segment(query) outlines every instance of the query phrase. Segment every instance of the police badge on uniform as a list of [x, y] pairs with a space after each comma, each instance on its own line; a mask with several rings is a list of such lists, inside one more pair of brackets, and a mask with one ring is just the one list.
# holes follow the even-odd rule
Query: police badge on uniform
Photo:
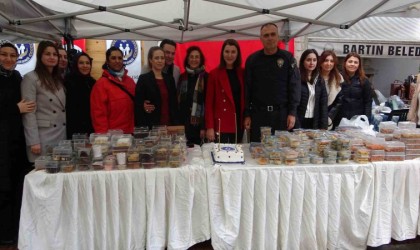
[[280, 58], [278, 59], [277, 60], [277, 64], [279, 68], [283, 68], [282, 67], [284, 64], [284, 59]]

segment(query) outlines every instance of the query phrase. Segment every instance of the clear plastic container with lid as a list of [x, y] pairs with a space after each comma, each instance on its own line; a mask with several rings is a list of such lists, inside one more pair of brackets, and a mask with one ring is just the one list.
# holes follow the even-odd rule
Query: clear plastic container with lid
[[385, 151], [383, 150], [371, 150], [370, 153], [370, 160], [371, 162], [384, 161], [385, 159]]
[[73, 148], [76, 152], [79, 148], [85, 148], [87, 146], [88, 140], [86, 139], [76, 139], [74, 140], [73, 141]]
[[384, 150], [385, 148], [385, 140], [384, 138], [380, 138], [370, 137], [365, 140], [365, 144], [366, 148], [370, 149], [371, 150]]
[[405, 152], [385, 152], [385, 161], [404, 161], [405, 159]]
[[58, 146], [63, 146], [72, 147], [72, 141], [70, 140], [61, 140], [60, 142], [59, 140]]
[[395, 122], [389, 121], [385, 121], [387, 122], [381, 122], [379, 125], [379, 132], [385, 134], [391, 134], [395, 132], [393, 131], [397, 128], [397, 124]]
[[128, 134], [116, 134], [118, 135], [113, 135], [111, 138], [111, 144], [113, 148], [124, 148], [128, 149], [132, 144], [132, 136]]
[[110, 134], [106, 133], [91, 133], [89, 139], [91, 143], [91, 144], [100, 145], [106, 145], [110, 144]]
[[86, 133], [75, 133], [72, 135], [72, 139], [73, 141], [76, 140], [88, 140], [88, 134]]
[[416, 123], [411, 121], [400, 121], [402, 122], [398, 122], [398, 128], [403, 129], [416, 129]]
[[75, 163], [72, 159], [71, 161], [60, 161], [59, 163], [61, 171], [66, 173], [73, 172], [75, 169]]
[[323, 162], [323, 157], [313, 154], [314, 155], [310, 155], [310, 160], [311, 164], [322, 164]]
[[390, 142], [386, 142], [385, 147], [385, 151], [390, 152], [405, 152], [405, 144], [404, 142], [396, 141], [388, 141]]
[[73, 151], [71, 147], [67, 146], [55, 146], [53, 150], [53, 155], [52, 159], [56, 161], [69, 161], [72, 159]]
[[56, 173], [60, 172], [60, 168], [59, 161], [52, 160], [50, 161], [46, 161], [45, 168], [46, 172], [49, 173]]
[[50, 156], [39, 156], [39, 157], [35, 159], [35, 169], [37, 170], [41, 170], [45, 169], [45, 167], [48, 161], [52, 161], [52, 157]]

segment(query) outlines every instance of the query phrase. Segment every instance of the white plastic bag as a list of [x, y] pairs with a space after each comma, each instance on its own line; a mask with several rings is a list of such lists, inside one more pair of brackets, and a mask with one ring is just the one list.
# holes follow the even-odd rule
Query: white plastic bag
[[355, 115], [357, 116], [353, 116], [349, 121], [347, 118], [342, 118], [342, 120], [340, 122], [339, 127], [357, 127], [362, 129], [362, 132], [366, 134], [375, 136], [377, 134], [376, 133], [373, 129], [373, 125], [371, 125], [369, 124], [369, 120], [366, 115]]

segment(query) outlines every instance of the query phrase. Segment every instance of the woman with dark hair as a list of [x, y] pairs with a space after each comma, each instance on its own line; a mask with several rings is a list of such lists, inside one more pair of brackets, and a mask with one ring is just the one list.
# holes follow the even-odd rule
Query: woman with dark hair
[[11, 42], [4, 40], [0, 40], [0, 139], [0, 238], [0, 246], [11, 246], [16, 244], [18, 233], [20, 205], [24, 174], [25, 174], [29, 165], [26, 154], [26, 147], [21, 114], [26, 113], [33, 112], [35, 108], [35, 102], [25, 100], [21, 98], [21, 84], [22, 78], [19, 72], [15, 70], [19, 54], [16, 48]]
[[205, 70], [204, 63], [205, 65], [205, 59], [201, 49], [197, 46], [192, 46], [187, 49], [187, 53], [184, 62], [185, 72], [180, 77], [178, 84], [178, 93], [180, 116], [180, 121], [185, 127], [185, 131], [188, 143], [189, 144], [196, 144], [201, 145], [205, 137], [204, 114], [205, 93], [207, 82], [208, 73]]
[[76, 55], [73, 62], [70, 73], [65, 77], [66, 96], [67, 104], [66, 102], [67, 116], [67, 138], [71, 140], [73, 133], [85, 133], [89, 134], [94, 132], [91, 119], [90, 109], [90, 98], [91, 92], [96, 80], [91, 76], [92, 62], [92, 58], [86, 53], [83, 52]]
[[343, 96], [342, 99], [342, 105], [338, 115], [339, 121], [343, 118], [351, 119], [354, 115], [366, 115], [369, 120], [371, 118], [372, 102], [371, 88], [371, 84], [368, 80], [363, 69], [361, 57], [355, 52], [351, 52], [345, 57], [343, 74], [344, 82], [341, 87], [342, 87], [341, 91]]
[[321, 54], [319, 62], [320, 69], [320, 73], [326, 84], [326, 88], [328, 96], [328, 129], [332, 129], [334, 124], [338, 125], [339, 121], [336, 121], [336, 116], [341, 106], [341, 85], [344, 80], [337, 67], [338, 63], [338, 59], [334, 51], [326, 50]]
[[328, 109], [327, 104], [328, 98], [324, 81], [322, 77], [320, 77], [317, 63], [318, 61], [318, 54], [316, 50], [312, 49], [307, 49], [302, 53], [299, 63], [299, 67], [301, 78], [301, 94], [300, 103], [297, 109], [297, 127], [308, 129], [327, 129], [328, 125]]
[[36, 56], [37, 60], [35, 70], [26, 74], [23, 79], [21, 89], [22, 97], [27, 100], [35, 101], [37, 107], [35, 112], [27, 113], [23, 115], [23, 122], [27, 147], [28, 158], [30, 162], [34, 162], [37, 157], [46, 153], [47, 146], [55, 145], [61, 140], [66, 139], [66, 99], [65, 92], [58, 64], [58, 50], [55, 44], [49, 41], [41, 41], [38, 47]]
[[135, 114], [136, 126], [147, 126], [150, 128], [154, 125], [175, 125], [178, 123], [177, 116], [177, 106], [175, 85], [173, 76], [162, 72], [165, 65], [165, 57], [164, 50], [160, 47], [156, 46], [151, 48], [148, 53], [148, 65], [150, 69], [150, 72], [140, 75], [136, 86], [135, 107]]
[[242, 62], [241, 52], [238, 42], [233, 39], [227, 39], [222, 46], [220, 58], [220, 65], [209, 73], [207, 91], [206, 91], [205, 114], [206, 136], [209, 141], [213, 141], [216, 139], [215, 132], [219, 132], [219, 119], [220, 121], [220, 141], [224, 143], [237, 143], [242, 140], [243, 128], [244, 96], [244, 70], [241, 66]]
[[102, 65], [103, 71], [102, 77], [97, 80], [92, 89], [90, 101], [92, 124], [96, 133], [104, 133], [111, 129], [120, 129], [129, 134], [134, 132], [134, 104], [135, 84], [132, 78], [127, 75], [127, 71], [124, 67], [123, 60], [123, 52], [116, 47], [110, 47], [106, 52], [106, 62]]

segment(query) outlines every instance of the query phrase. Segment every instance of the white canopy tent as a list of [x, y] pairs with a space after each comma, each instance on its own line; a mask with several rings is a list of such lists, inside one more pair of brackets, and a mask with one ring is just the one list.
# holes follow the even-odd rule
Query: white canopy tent
[[360, 21], [350, 28], [346, 30], [333, 29], [329, 29], [321, 31], [308, 35], [308, 48], [314, 48], [321, 52], [326, 49], [331, 49], [335, 51], [338, 56], [345, 56], [348, 52], [353, 51], [359, 53], [362, 57], [383, 58], [420, 58], [420, 18], [390, 17], [370, 17]]
[[286, 42], [291, 38], [330, 28], [346, 29], [366, 17], [386, 14], [412, 5], [420, 1], [408, 0], [289, 0], [282, 1], [270, 0], [235, 0], [231, 1], [217, 0], [115, 0], [5, 0], [0, 3], [0, 21], [1, 37], [9, 38], [16, 42], [22, 42], [28, 40], [46, 39], [57, 40], [66, 35], [76, 39], [117, 39], [158, 40], [169, 38], [179, 42], [203, 40], [221, 40], [231, 37], [238, 39], [258, 39], [260, 25], [267, 22], [275, 22], [279, 27], [281, 36]]

